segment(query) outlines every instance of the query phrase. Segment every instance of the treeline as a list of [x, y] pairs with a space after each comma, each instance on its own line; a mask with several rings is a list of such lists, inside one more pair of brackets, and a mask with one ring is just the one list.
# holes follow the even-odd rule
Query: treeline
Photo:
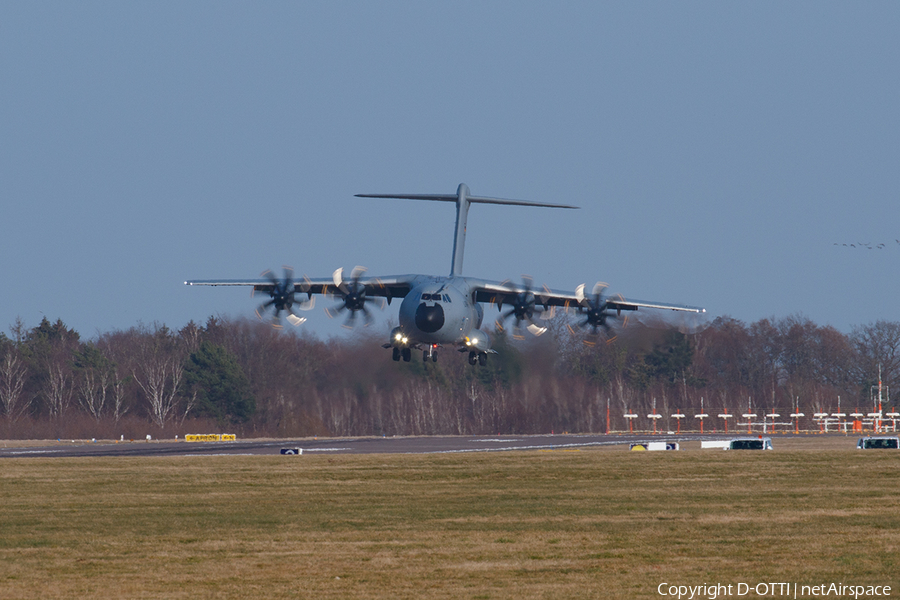
[[814, 412], [837, 412], [839, 397], [842, 412], [870, 412], [880, 364], [886, 399], [900, 374], [900, 323], [881, 321], [843, 333], [801, 317], [762, 320], [749, 325], [728, 317], [718, 318], [700, 331], [686, 333], [662, 324], [628, 326], [609, 344], [568, 328], [565, 315], [556, 317], [545, 336], [518, 341], [498, 332], [487, 366], [473, 367], [451, 347], [442, 349], [439, 362], [393, 362], [380, 346], [386, 333], [363, 330], [349, 340], [322, 340], [308, 334], [275, 330], [254, 320], [211, 318], [203, 326], [191, 323], [176, 332], [158, 324], [105, 333], [87, 341], [59, 320], [27, 328], [20, 320], [0, 337], [0, 436], [10, 439], [41, 438], [169, 438], [189, 433], [226, 432], [245, 437], [278, 437], [324, 435], [505, 434], [607, 431], [607, 406], [612, 430], [628, 430], [624, 412], [638, 414], [633, 427], [645, 430], [653, 427], [646, 415], [656, 408], [661, 429], [675, 429], [674, 411], [687, 414], [681, 429], [698, 427], [692, 416], [702, 409], [714, 417], [722, 411], [791, 414], [797, 405], [806, 415], [800, 427], [817, 428], [811, 418]]

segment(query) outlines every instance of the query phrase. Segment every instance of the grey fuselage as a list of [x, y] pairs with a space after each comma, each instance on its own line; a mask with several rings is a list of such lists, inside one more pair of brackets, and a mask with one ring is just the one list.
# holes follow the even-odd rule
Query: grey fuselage
[[465, 277], [456, 276], [422, 276], [416, 277], [409, 292], [402, 301], [399, 312], [400, 331], [412, 341], [424, 344], [453, 345], [466, 343], [467, 338], [481, 336], [472, 336], [473, 330], [479, 330], [482, 324], [484, 313], [480, 304], [474, 301], [474, 294]]

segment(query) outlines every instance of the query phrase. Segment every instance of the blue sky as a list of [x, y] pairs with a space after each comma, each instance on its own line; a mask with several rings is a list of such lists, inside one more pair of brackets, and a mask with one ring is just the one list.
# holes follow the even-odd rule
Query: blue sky
[[[900, 168], [900, 4], [893, 2], [453, 2], [74, 2], [0, 2], [0, 279], [0, 326], [60, 318], [84, 336], [156, 321], [174, 328], [215, 315], [252, 315], [256, 304], [243, 289], [185, 288], [184, 279], [252, 277], [287, 263], [314, 278], [362, 263], [372, 274], [449, 273], [455, 209], [450, 204], [353, 198], [356, 193], [452, 193], [465, 181], [473, 194], [575, 204], [579, 211], [475, 205], [470, 212], [464, 274], [500, 280], [527, 274], [557, 290], [602, 280], [627, 297], [706, 306], [710, 317], [729, 315], [745, 321], [800, 314], [843, 331], [881, 319], [900, 320]], [[324, 337], [340, 330], [319, 309], [303, 327]], [[881, 250], [833, 244], [885, 243]]]

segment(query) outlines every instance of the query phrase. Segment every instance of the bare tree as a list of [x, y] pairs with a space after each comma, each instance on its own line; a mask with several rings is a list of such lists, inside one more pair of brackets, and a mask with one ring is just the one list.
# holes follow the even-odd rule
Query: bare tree
[[132, 378], [129, 374], [128, 361], [128, 351], [129, 343], [134, 337], [131, 332], [113, 332], [101, 336], [97, 341], [96, 346], [100, 351], [108, 364], [107, 381], [110, 407], [114, 421], [118, 423], [123, 416], [128, 412], [129, 408], [127, 392], [127, 384]]
[[162, 428], [173, 416], [178, 400], [178, 393], [183, 373], [184, 355], [176, 340], [164, 326], [155, 325], [153, 331], [146, 331], [140, 336], [135, 363], [132, 368], [132, 373], [136, 382], [144, 394], [148, 404], [148, 411], [152, 421]]
[[27, 377], [27, 370], [24, 363], [18, 355], [18, 350], [11, 344], [0, 359], [0, 399], [5, 417], [11, 421], [15, 421], [31, 407], [31, 399], [23, 395], [23, 391]]
[[111, 387], [112, 395], [113, 416], [116, 423], [128, 412], [128, 407], [126, 404], [125, 388], [127, 379], [120, 376], [120, 372], [118, 368], [114, 367], [112, 371]]
[[108, 377], [105, 373], [92, 370], [83, 373], [78, 382], [78, 398], [80, 403], [89, 414], [99, 421], [101, 418], [106, 401], [108, 386]]
[[59, 418], [65, 415], [71, 403], [73, 392], [72, 381], [73, 377], [66, 358], [60, 355], [54, 355], [47, 366], [47, 377], [44, 388], [44, 394], [51, 418]]
[[878, 370], [880, 364], [883, 383], [896, 392], [900, 383], [900, 322], [877, 321], [876, 323], [860, 327], [854, 328], [852, 339], [858, 353], [858, 361], [856, 372], [862, 398], [868, 399], [869, 389], [878, 382]]
[[59, 419], [67, 412], [73, 396], [72, 352], [79, 346], [79, 334], [70, 329], [59, 319], [53, 324], [45, 317], [38, 326], [28, 331], [19, 347], [23, 350], [23, 358], [27, 359], [33, 374], [34, 386], [33, 392], [45, 399], [47, 412], [51, 419]]
[[102, 417], [107, 400], [107, 394], [112, 384], [112, 364], [97, 346], [91, 343], [84, 344], [74, 355], [78, 393], [78, 399], [83, 408], [98, 422]]

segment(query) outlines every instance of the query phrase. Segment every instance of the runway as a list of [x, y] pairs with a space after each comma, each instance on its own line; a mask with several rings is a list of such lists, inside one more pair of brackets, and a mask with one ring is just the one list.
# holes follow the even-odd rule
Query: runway
[[452, 436], [309, 438], [281, 440], [253, 440], [225, 442], [194, 442], [161, 440], [116, 442], [64, 441], [36, 445], [0, 448], [0, 458], [45, 457], [177, 456], [246, 455], [280, 455], [282, 449], [299, 448], [305, 454], [419, 454], [554, 450], [623, 446], [639, 441], [675, 441], [682, 442], [702, 439], [697, 435], [652, 435], [548, 434], [513, 436]]

